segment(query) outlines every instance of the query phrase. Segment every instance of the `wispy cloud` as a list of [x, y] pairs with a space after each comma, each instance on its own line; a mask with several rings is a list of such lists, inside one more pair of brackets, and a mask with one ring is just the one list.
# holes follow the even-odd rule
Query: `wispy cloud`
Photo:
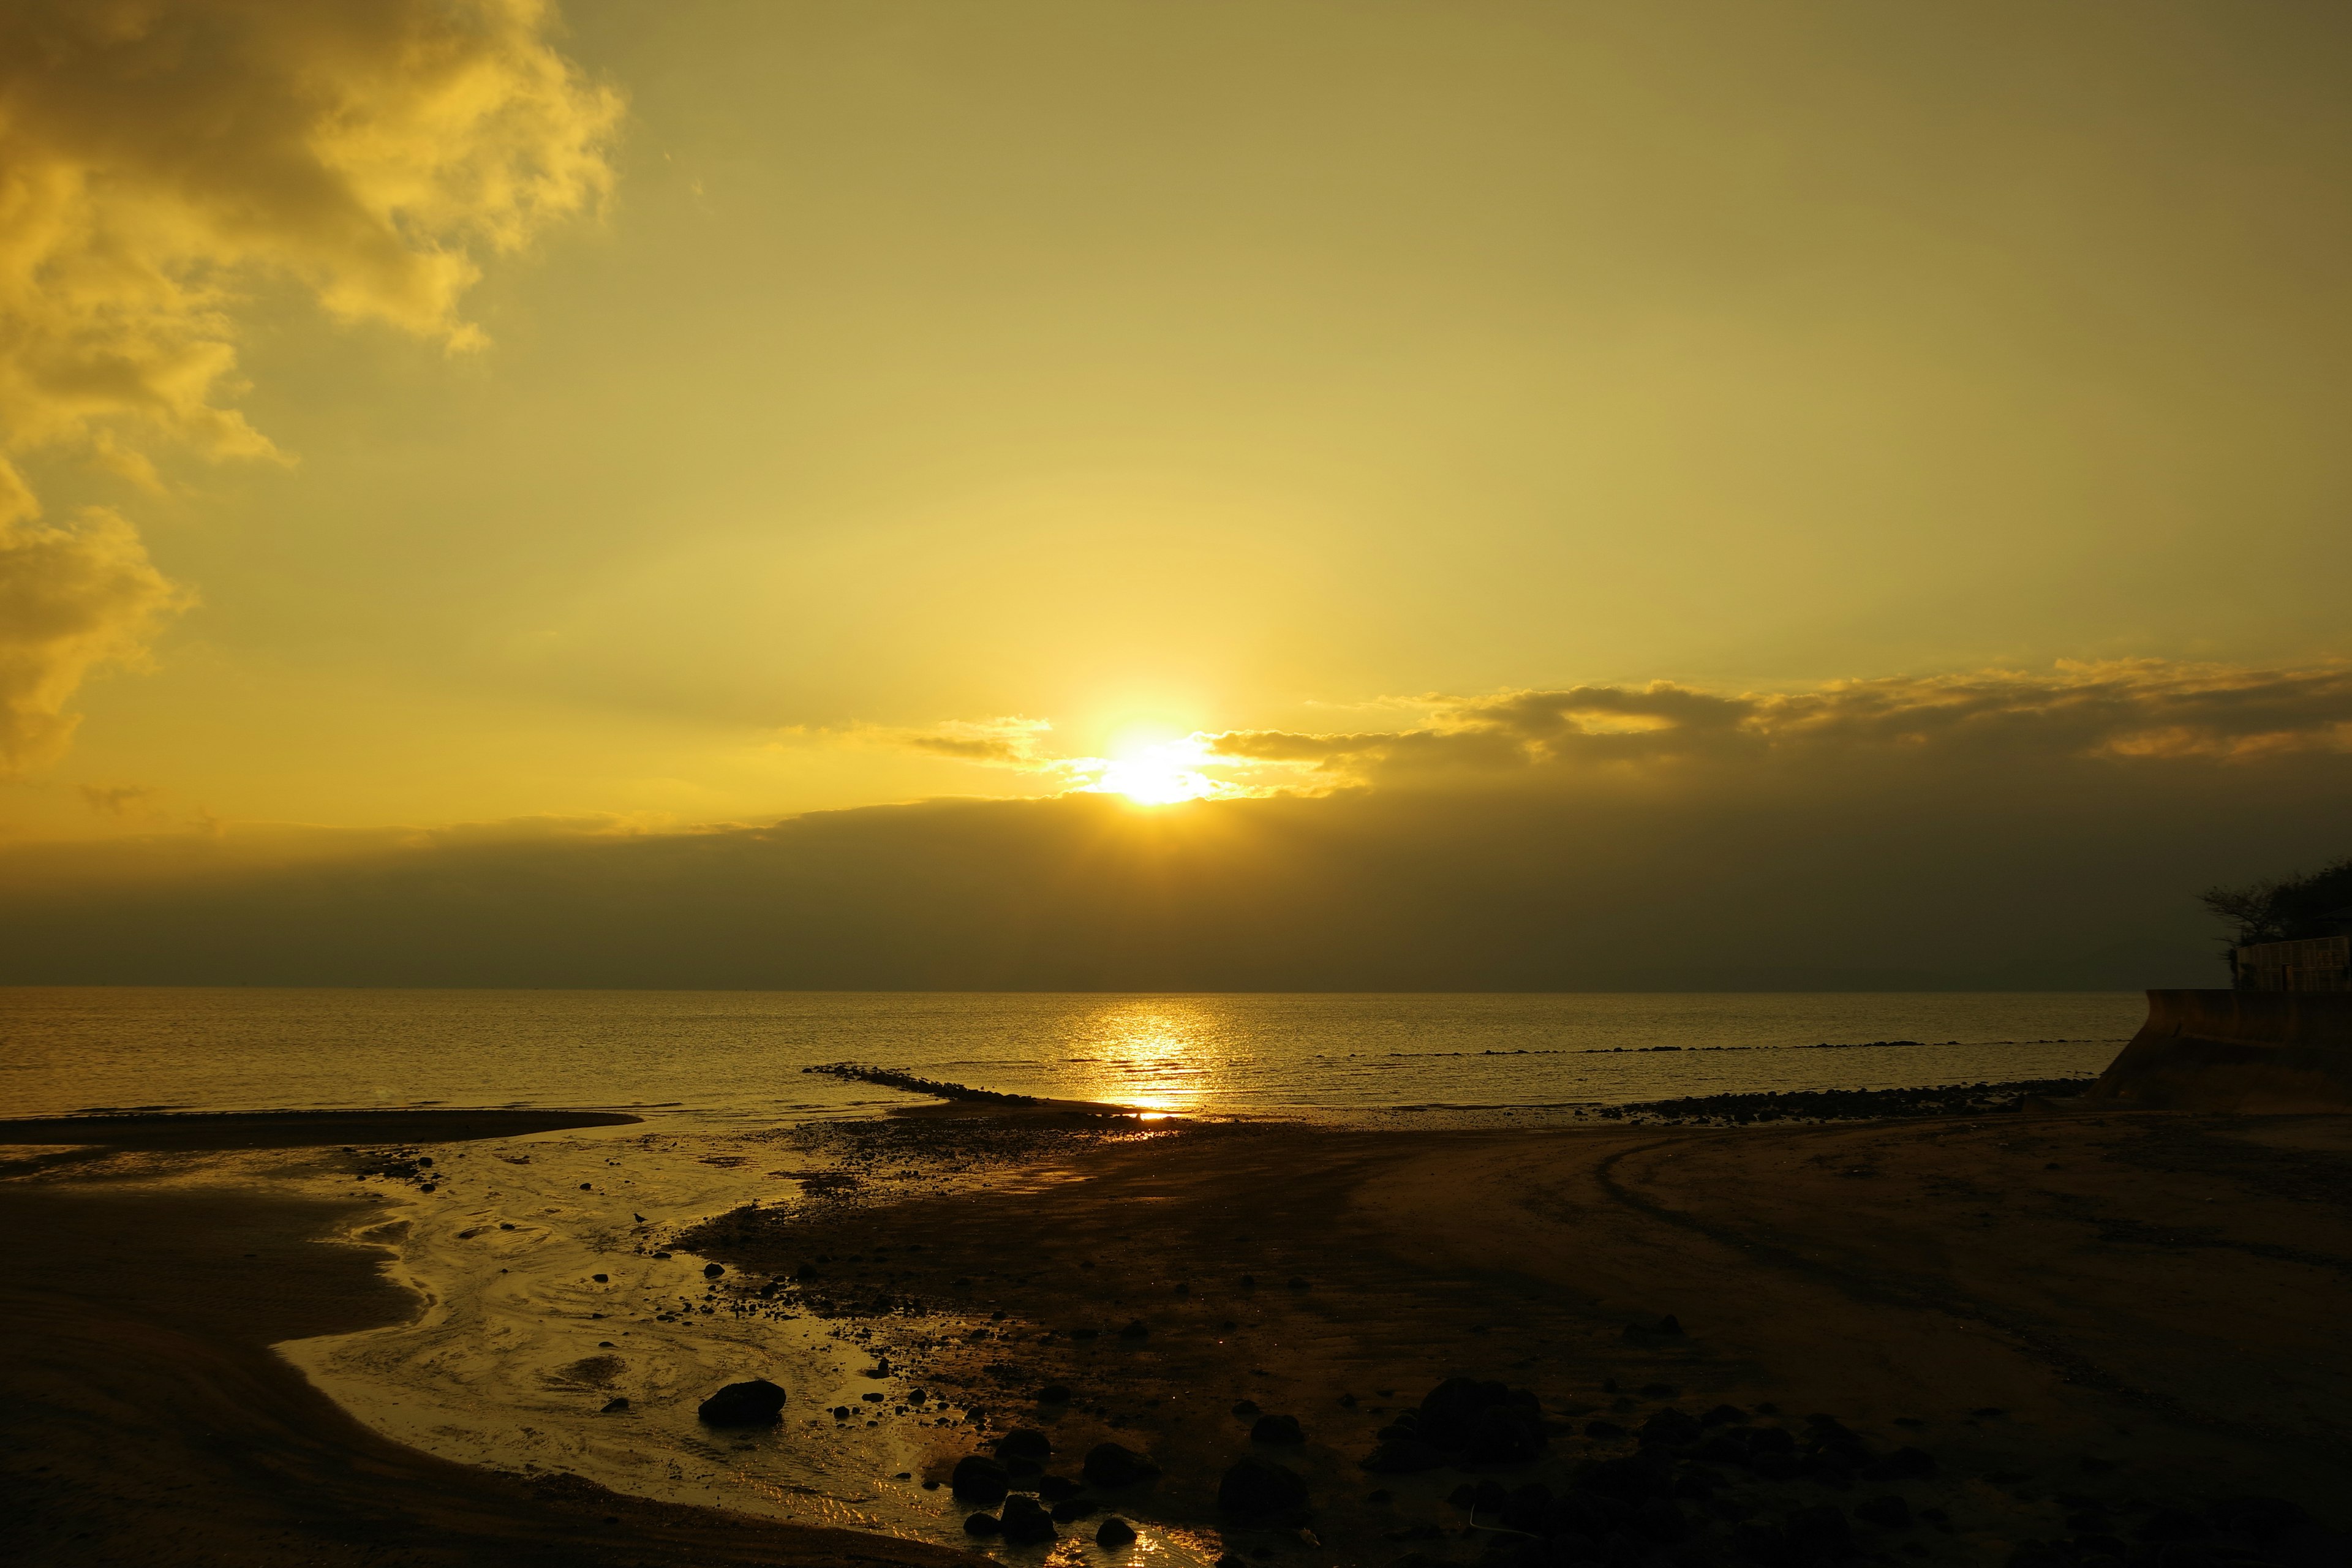
[[1841, 753], [1850, 757], [2025, 753], [2045, 758], [2241, 762], [2297, 752], [2352, 752], [2352, 668], [2339, 664], [2283, 670], [2138, 660], [2061, 664], [2046, 673], [2006, 670], [1837, 681], [1798, 691], [1727, 693], [1663, 681], [1636, 686], [1600, 685], [1430, 700], [1430, 721], [1407, 730], [1333, 733], [1236, 730], [1200, 737], [1219, 756], [1311, 766], [1322, 773], [1364, 782], [1396, 782], [1433, 770], [1534, 773], [1617, 766], [1665, 767]]

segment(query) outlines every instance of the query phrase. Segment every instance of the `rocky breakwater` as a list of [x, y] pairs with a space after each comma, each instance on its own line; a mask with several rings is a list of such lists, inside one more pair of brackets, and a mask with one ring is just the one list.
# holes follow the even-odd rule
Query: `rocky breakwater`
[[2084, 1097], [2090, 1104], [2113, 1108], [2231, 1112], [2352, 1111], [2352, 993], [2273, 992], [2238, 990], [2151, 990], [2147, 1021]]

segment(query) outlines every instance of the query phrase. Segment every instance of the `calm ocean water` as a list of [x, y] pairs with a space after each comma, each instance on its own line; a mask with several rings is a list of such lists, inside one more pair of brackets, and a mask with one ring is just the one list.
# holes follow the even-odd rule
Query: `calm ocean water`
[[1000, 1090], [1101, 1100], [1166, 1111], [1288, 1116], [1346, 1121], [1482, 1119], [1570, 1105], [1730, 1091], [1920, 1086], [2097, 1072], [2138, 1025], [2146, 1006], [2138, 994], [1112, 994], [0, 988], [0, 1115], [51, 1114], [103, 1108], [238, 1109], [444, 1105], [672, 1108], [680, 1118], [719, 1125], [866, 1112], [908, 1097], [801, 1071], [809, 1065], [851, 1060]]

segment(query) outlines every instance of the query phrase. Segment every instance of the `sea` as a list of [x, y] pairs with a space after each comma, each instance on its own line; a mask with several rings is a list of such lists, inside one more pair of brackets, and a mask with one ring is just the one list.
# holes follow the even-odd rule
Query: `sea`
[[661, 1110], [664, 1121], [725, 1128], [870, 1113], [911, 1100], [908, 1094], [803, 1069], [846, 1062], [1003, 1092], [1112, 1102], [1160, 1113], [1362, 1122], [1465, 1123], [1707, 1093], [1918, 1087], [2096, 1074], [2145, 1016], [2140, 993], [1172, 994], [0, 987], [0, 1116], [34, 1116], [100, 1110], [517, 1106]]
[[[118, 988], [0, 988], [0, 1117], [119, 1110], [520, 1106], [632, 1110], [640, 1121], [435, 1146], [432, 1183], [362, 1176], [304, 1149], [112, 1157], [110, 1181], [333, 1199], [343, 1241], [375, 1252], [416, 1305], [407, 1320], [275, 1347], [340, 1405], [384, 1436], [449, 1459], [535, 1476], [576, 1475], [639, 1495], [959, 1545], [968, 1542], [952, 1494], [920, 1483], [981, 1439], [974, 1411], [932, 1403], [868, 1405], [869, 1327], [806, 1314], [740, 1317], [708, 1305], [702, 1259], [678, 1241], [698, 1221], [744, 1206], [802, 1204], [811, 1121], [876, 1114], [919, 1097], [804, 1068], [847, 1062], [998, 1091], [1121, 1103], [1147, 1112], [1396, 1127], [1543, 1125], [1598, 1106], [1718, 1092], [1933, 1086], [2095, 1074], [2143, 1017], [2138, 994], [1011, 994]], [[780, 1426], [723, 1435], [698, 1422], [697, 1402], [722, 1384], [757, 1374], [790, 1391]], [[1156, 1517], [1143, 1507], [1129, 1568], [1212, 1568], [1223, 1551], [1215, 1535]], [[896, 1325], [917, 1339], [964, 1334], [972, 1324], [937, 1312]]]

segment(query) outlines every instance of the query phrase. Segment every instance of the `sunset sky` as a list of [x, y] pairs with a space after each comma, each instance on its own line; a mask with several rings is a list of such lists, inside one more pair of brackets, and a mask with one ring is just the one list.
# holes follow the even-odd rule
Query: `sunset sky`
[[[2352, 498], [2352, 11], [2329, 4], [1652, 4], [683, 0], [16, 0], [0, 9], [0, 832], [24, 885], [89, 891], [222, 857], [365, 856], [553, 837], [722, 839], [803, 814], [966, 797], [1269, 795], [1286, 834], [1429, 857], [1498, 789], [1568, 822], [1634, 810], [1643, 845], [1739, 837], [1759, 793], [1831, 811], [1948, 810], [1889, 901], [1993, 911], [2053, 878], [2151, 867], [2134, 900], [2339, 854], [2352, 734], [2347, 501]], [[2103, 816], [2139, 832], [2089, 868], [2053, 868], [2041, 830]], [[1262, 806], [1226, 799], [1162, 808], [1212, 837]], [[2175, 956], [2199, 933], [2185, 900], [2145, 937]], [[1961, 898], [1936, 880], [1990, 858], [2009, 879]], [[1718, 911], [1730, 884], [1682, 884]]]

